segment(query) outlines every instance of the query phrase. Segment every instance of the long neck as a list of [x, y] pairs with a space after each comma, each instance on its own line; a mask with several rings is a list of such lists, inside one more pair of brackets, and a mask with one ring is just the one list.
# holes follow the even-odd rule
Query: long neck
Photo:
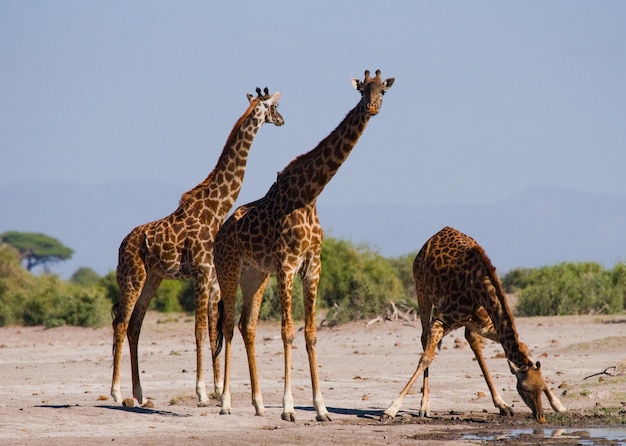
[[501, 344], [505, 352], [507, 359], [518, 367], [523, 367], [529, 365], [531, 361], [528, 355], [527, 346], [519, 340], [512, 312], [509, 307], [503, 290], [494, 268], [482, 249], [480, 249], [483, 259], [486, 260], [486, 265], [489, 272], [488, 281], [490, 283], [483, 282], [484, 286], [489, 287], [490, 284], [494, 289], [490, 292], [495, 292], [499, 305], [484, 305], [491, 319]]
[[294, 205], [303, 206], [314, 202], [347, 158], [365, 129], [370, 117], [363, 107], [359, 104], [349, 112], [337, 128], [324, 139], [312, 150], [296, 158], [279, 174], [274, 187], [283, 192], [284, 198], [294, 201]]
[[228, 213], [237, 198], [242, 186], [249, 150], [254, 139], [264, 121], [263, 108], [257, 106], [259, 100], [253, 100], [247, 110], [238, 120], [231, 132], [215, 167], [210, 173], [205, 180], [183, 195], [180, 202], [181, 207], [186, 202], [192, 202], [196, 200], [211, 201], [210, 206], [217, 215], [223, 217]]

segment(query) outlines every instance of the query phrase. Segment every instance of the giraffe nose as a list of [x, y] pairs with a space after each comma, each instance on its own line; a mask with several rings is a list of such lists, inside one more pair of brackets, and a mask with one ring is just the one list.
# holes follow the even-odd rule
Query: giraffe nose
[[371, 115], [376, 115], [378, 112], [378, 105], [375, 103], [368, 103], [367, 105], [368, 113]]

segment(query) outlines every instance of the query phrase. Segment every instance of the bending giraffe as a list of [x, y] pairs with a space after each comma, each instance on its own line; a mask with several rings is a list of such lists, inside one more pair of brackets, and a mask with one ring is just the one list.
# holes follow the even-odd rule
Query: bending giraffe
[[292, 287], [295, 273], [302, 277], [305, 319], [305, 339], [310, 369], [314, 405], [318, 421], [330, 421], [319, 384], [315, 346], [316, 342], [315, 303], [321, 267], [320, 256], [323, 234], [316, 208], [317, 198], [348, 156], [365, 129], [369, 119], [380, 111], [383, 94], [395, 83], [393, 78], [382, 80], [379, 70], [373, 78], [367, 70], [364, 81], [353, 79], [353, 85], [361, 93], [361, 99], [334, 131], [309, 152], [294, 159], [283, 171], [278, 173], [276, 181], [263, 198], [238, 208], [219, 230], [215, 242], [215, 265], [221, 291], [220, 318], [225, 344], [225, 364], [221, 414], [231, 414], [230, 373], [236, 290], [240, 283], [243, 296], [243, 306], [239, 326], [246, 348], [251, 383], [252, 401], [257, 415], [263, 415], [265, 410], [258, 380], [255, 350], [255, 333], [261, 299], [270, 274], [276, 274], [282, 310], [282, 324], [281, 333], [284, 346], [284, 387], [282, 420], [295, 421], [295, 413], [291, 387], [291, 358], [294, 330], [291, 311]]
[[[113, 322], [113, 354], [114, 358], [111, 394], [116, 402], [121, 401], [120, 374], [123, 341], [127, 334], [130, 349], [133, 391], [133, 395], [141, 405], [145, 403], [139, 375], [138, 358], [138, 341], [143, 320], [152, 297], [163, 279], [178, 279], [190, 277], [194, 280], [196, 354], [197, 358], [196, 389], [200, 406], [207, 405], [209, 400], [203, 375], [203, 351], [208, 325], [211, 350], [217, 352], [217, 304], [219, 293], [213, 263], [213, 247], [215, 234], [237, 198], [242, 184], [249, 150], [253, 140], [263, 123], [271, 123], [280, 127], [284, 122], [277, 109], [280, 92], [270, 95], [266, 87], [263, 95], [257, 87], [257, 97], [248, 94], [249, 106], [233, 127], [215, 167], [205, 180], [189, 191], [183, 194], [178, 207], [173, 213], [162, 219], [136, 227], [125, 237], [120, 246], [117, 273], [117, 279], [120, 289], [119, 303], [114, 307], [115, 315]], [[215, 391], [218, 395], [221, 391], [220, 367], [217, 355], [213, 355], [213, 370]]]
[[450, 227], [445, 227], [426, 242], [415, 258], [413, 269], [422, 328], [421, 342], [424, 349], [417, 368], [399, 395], [385, 411], [381, 417], [381, 422], [390, 422], [399, 410], [405, 397], [419, 376], [423, 373], [423, 393], [419, 416], [430, 416], [428, 368], [433, 360], [436, 347], [442, 338], [457, 328], [465, 327], [465, 336], [476, 357], [492, 396], [493, 403], [502, 415], [513, 415], [512, 408], [506, 404], [497, 391], [482, 353], [482, 348], [479, 336], [495, 341], [502, 345], [511, 370], [517, 379], [517, 390], [537, 421], [541, 423], [546, 422], [540, 394], [544, 393], [555, 412], [566, 412], [565, 408], [547, 386], [542, 375], [540, 363], [529, 358], [527, 346], [519, 341], [513, 315], [508, 306], [505, 295], [491, 262], [479, 244], [472, 238]]

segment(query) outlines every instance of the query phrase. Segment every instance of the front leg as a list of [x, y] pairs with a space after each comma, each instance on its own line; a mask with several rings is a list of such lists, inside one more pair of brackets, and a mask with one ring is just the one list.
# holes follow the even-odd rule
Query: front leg
[[513, 409], [503, 400], [494, 384], [482, 352], [482, 347], [480, 337], [474, 332], [470, 328], [466, 327], [465, 333], [465, 337], [474, 353], [491, 394], [494, 406], [500, 410], [500, 415], [507, 416], [513, 416]]
[[419, 417], [430, 417], [430, 411], [429, 386], [428, 381], [429, 367], [424, 370], [423, 378], [422, 399], [421, 398]]
[[325, 405], [319, 381], [318, 369], [316, 351], [316, 345], [317, 341], [316, 330], [315, 305], [316, 300], [317, 288], [319, 281], [319, 259], [315, 258], [310, 262], [307, 274], [303, 279], [303, 292], [305, 316], [305, 341], [309, 363], [312, 389], [313, 404], [317, 414], [316, 420], [322, 422], [331, 421], [330, 415]]
[[198, 273], [194, 279], [195, 309], [195, 330], [196, 352], [196, 393], [198, 397], [198, 407], [208, 407], [210, 403], [206, 390], [206, 385], [204, 379], [204, 346], [207, 334], [209, 298], [210, 294], [210, 279], [213, 275], [212, 271]]
[[444, 333], [443, 324], [440, 320], [435, 320], [430, 325], [428, 341], [427, 347], [420, 357], [418, 365], [415, 371], [398, 396], [384, 412], [380, 418], [380, 422], [386, 424], [391, 422], [401, 407], [404, 399], [414, 384], [417, 379], [432, 363], [437, 345], [442, 338]]

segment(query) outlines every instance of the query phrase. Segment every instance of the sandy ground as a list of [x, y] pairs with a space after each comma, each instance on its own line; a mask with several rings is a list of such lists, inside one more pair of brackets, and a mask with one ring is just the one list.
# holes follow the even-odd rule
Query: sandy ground
[[[282, 345], [278, 324], [261, 324], [257, 337], [260, 377], [268, 415], [257, 418], [250, 403], [249, 380], [242, 340], [236, 332], [233, 374], [233, 415], [220, 417], [218, 401], [214, 407], [198, 408], [194, 390], [195, 358], [192, 320], [189, 316], [148, 313], [140, 342], [140, 363], [144, 393], [154, 402], [154, 408], [125, 408], [110, 399], [112, 329], [17, 327], [0, 328], [0, 444], [174, 444], [297, 444], [318, 445], [349, 444], [399, 444], [403, 445], [480, 443], [493, 440], [503, 444], [510, 429], [521, 429], [541, 438], [548, 434], [583, 435], [571, 415], [559, 419], [548, 406], [548, 425], [538, 426], [530, 417], [530, 410], [521, 402], [499, 345], [487, 342], [485, 354], [504, 399], [515, 407], [515, 418], [497, 416], [478, 366], [460, 330], [448, 335], [431, 369], [431, 419], [416, 417], [420, 402], [419, 383], [392, 425], [380, 425], [377, 420], [413, 372], [421, 349], [419, 341], [421, 330], [418, 322], [382, 321], [369, 325], [356, 323], [334, 328], [324, 328], [318, 331], [318, 357], [324, 398], [334, 421], [318, 424], [312, 407], [308, 367], [302, 330], [297, 333], [294, 354], [294, 392], [297, 422], [281, 422], [282, 372]], [[626, 376], [603, 375], [584, 380], [589, 375], [626, 360], [626, 317], [589, 316], [548, 318], [517, 318], [520, 339], [529, 345], [535, 358], [541, 361], [545, 377], [572, 414], [593, 414], [589, 419], [601, 423], [604, 408], [620, 408], [626, 400]], [[128, 349], [125, 344], [121, 386], [125, 397], [131, 396]], [[565, 424], [570, 430], [556, 431]]]

